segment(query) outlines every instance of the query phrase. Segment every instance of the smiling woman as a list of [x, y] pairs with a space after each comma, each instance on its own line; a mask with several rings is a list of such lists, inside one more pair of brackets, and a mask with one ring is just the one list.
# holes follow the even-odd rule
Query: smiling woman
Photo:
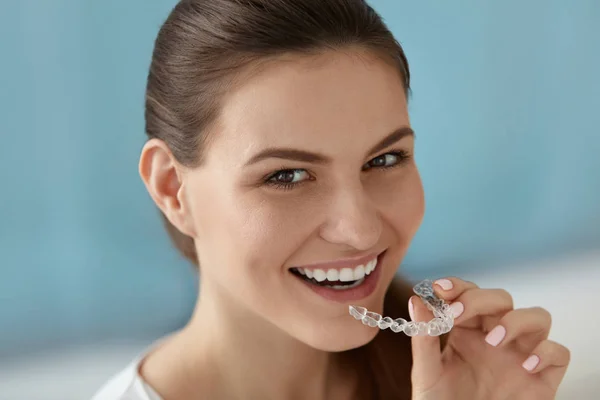
[[[494, 319], [478, 324], [465, 319], [468, 329], [440, 354], [440, 338], [412, 338], [398, 336], [357, 323], [347, 312], [352, 303], [376, 313], [406, 318], [408, 305], [415, 319], [431, 319], [423, 303], [411, 301], [409, 285], [394, 278], [424, 215], [424, 194], [414, 155], [414, 138], [407, 109], [410, 70], [401, 47], [372, 8], [360, 0], [185, 0], [176, 6], [158, 34], [148, 80], [146, 100], [146, 128], [148, 139], [141, 154], [139, 171], [148, 191], [161, 212], [175, 245], [199, 268], [202, 277], [196, 309], [188, 324], [136, 361], [98, 394], [97, 399], [196, 399], [267, 399], [442, 398], [440, 392], [453, 398], [476, 390], [484, 397], [503, 382], [487, 382], [476, 374], [480, 366], [464, 358], [465, 346], [477, 343], [480, 358], [509, 369], [519, 383], [531, 386], [530, 377], [516, 361], [533, 349], [497, 352], [483, 340]], [[450, 303], [456, 317], [479, 318], [484, 313], [503, 316], [512, 308], [504, 293], [484, 291], [457, 279], [439, 281], [436, 290], [447, 290], [439, 296]], [[539, 354], [555, 354], [559, 346], [544, 341]], [[564, 372], [563, 367], [549, 379], [550, 392]], [[564, 357], [547, 357], [544, 366], [564, 361]], [[516, 315], [509, 321], [534, 320], [530, 314]], [[529, 328], [547, 331], [545, 318]], [[457, 375], [476, 378], [457, 387]]]

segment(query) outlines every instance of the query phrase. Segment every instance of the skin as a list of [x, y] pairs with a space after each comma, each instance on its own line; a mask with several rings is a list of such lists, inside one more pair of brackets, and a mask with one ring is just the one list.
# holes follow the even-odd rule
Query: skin
[[[386, 250], [377, 289], [359, 304], [381, 313], [384, 295], [424, 216], [423, 188], [414, 159], [414, 138], [409, 132], [410, 125], [406, 99], [400, 78], [394, 67], [365, 52], [356, 50], [318, 55], [271, 63], [227, 94], [202, 165], [193, 169], [178, 164], [164, 142], [154, 139], [146, 142], [140, 160], [140, 174], [154, 202], [177, 228], [194, 238], [201, 267], [200, 292], [195, 311], [187, 326], [167, 339], [146, 357], [140, 368], [141, 375], [164, 399], [228, 398], [297, 399], [356, 398], [358, 387], [354, 369], [345, 367], [342, 351], [365, 345], [378, 333], [348, 317], [348, 303], [332, 302], [314, 294], [288, 270], [295, 266], [358, 257]], [[430, 365], [416, 360], [413, 381], [423, 398], [436, 398], [438, 388], [453, 391], [452, 382], [440, 383], [446, 375], [441, 368], [433, 381], [423, 370]], [[295, 160], [273, 157], [251, 162], [260, 152], [273, 147], [306, 151], [324, 156], [325, 160]], [[417, 358], [442, 357], [431, 352], [432, 338], [413, 338]], [[372, 148], [387, 138], [387, 145], [371, 153]], [[475, 305], [469, 298], [464, 307], [469, 312]], [[283, 188], [269, 183], [296, 183]], [[459, 374], [464, 365], [451, 365]]]
[[[456, 316], [454, 328], [449, 334], [447, 345], [441, 353], [439, 337], [413, 337], [412, 344], [414, 361], [412, 373], [413, 399], [418, 400], [490, 399], [495, 400], [513, 399], [522, 400], [538, 400], [553, 399], [566, 372], [570, 359], [570, 351], [565, 347], [548, 339], [551, 326], [551, 314], [541, 307], [514, 309], [512, 296], [503, 289], [482, 289], [473, 283], [453, 277], [443, 279], [443, 286], [434, 283], [436, 294], [450, 304]], [[417, 296], [410, 298], [411, 317], [417, 321], [427, 321], [434, 317]], [[530, 356], [537, 357], [538, 363], [530, 370], [524, 368], [524, 363]], [[493, 330], [505, 332], [503, 336], [492, 335]], [[500, 343], [490, 340], [494, 337], [501, 339]]]

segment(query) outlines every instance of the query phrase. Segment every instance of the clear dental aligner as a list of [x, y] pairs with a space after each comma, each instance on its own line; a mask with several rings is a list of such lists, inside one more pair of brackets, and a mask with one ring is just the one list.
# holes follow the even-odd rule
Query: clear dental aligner
[[433, 282], [430, 280], [424, 280], [413, 287], [413, 292], [419, 296], [430, 311], [434, 314], [434, 318], [428, 322], [421, 322], [407, 321], [402, 318], [393, 319], [389, 317], [383, 317], [376, 313], [368, 311], [366, 308], [358, 306], [349, 306], [349, 312], [356, 320], [361, 320], [363, 324], [372, 327], [378, 327], [383, 330], [389, 328], [396, 333], [404, 332], [408, 336], [438, 336], [448, 332], [452, 329], [454, 322], [454, 317], [449, 305], [435, 295], [433, 288]]

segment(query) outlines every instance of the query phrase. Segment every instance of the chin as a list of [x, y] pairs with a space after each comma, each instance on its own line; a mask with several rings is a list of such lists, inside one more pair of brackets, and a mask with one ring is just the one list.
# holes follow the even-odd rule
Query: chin
[[329, 346], [324, 350], [331, 352], [341, 352], [350, 350], [358, 348], [363, 346], [367, 344], [373, 340], [379, 332], [379, 329], [366, 327], [363, 329], [361, 329], [357, 332], [352, 334], [346, 335], [343, 339], [338, 341], [335, 343], [329, 343]]
[[309, 346], [318, 350], [330, 352], [341, 352], [361, 347], [372, 341], [379, 332], [379, 329], [366, 326], [349, 316], [349, 320], [341, 324], [334, 324], [338, 326], [321, 326], [316, 328], [302, 337], [296, 337]]

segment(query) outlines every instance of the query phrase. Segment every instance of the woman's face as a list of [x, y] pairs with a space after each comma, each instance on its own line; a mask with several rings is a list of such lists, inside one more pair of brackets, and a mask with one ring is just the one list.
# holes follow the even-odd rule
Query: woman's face
[[272, 63], [227, 95], [214, 136], [206, 150], [204, 165], [184, 173], [185, 197], [202, 269], [202, 288], [245, 315], [259, 316], [256, 323], [271, 324], [315, 348], [330, 351], [338, 351], [361, 346], [373, 338], [378, 330], [363, 326], [348, 314], [348, 305], [358, 305], [381, 313], [385, 293], [423, 217], [424, 199], [421, 181], [414, 159], [414, 139], [410, 126], [404, 89], [397, 69], [365, 53], [334, 53]]

